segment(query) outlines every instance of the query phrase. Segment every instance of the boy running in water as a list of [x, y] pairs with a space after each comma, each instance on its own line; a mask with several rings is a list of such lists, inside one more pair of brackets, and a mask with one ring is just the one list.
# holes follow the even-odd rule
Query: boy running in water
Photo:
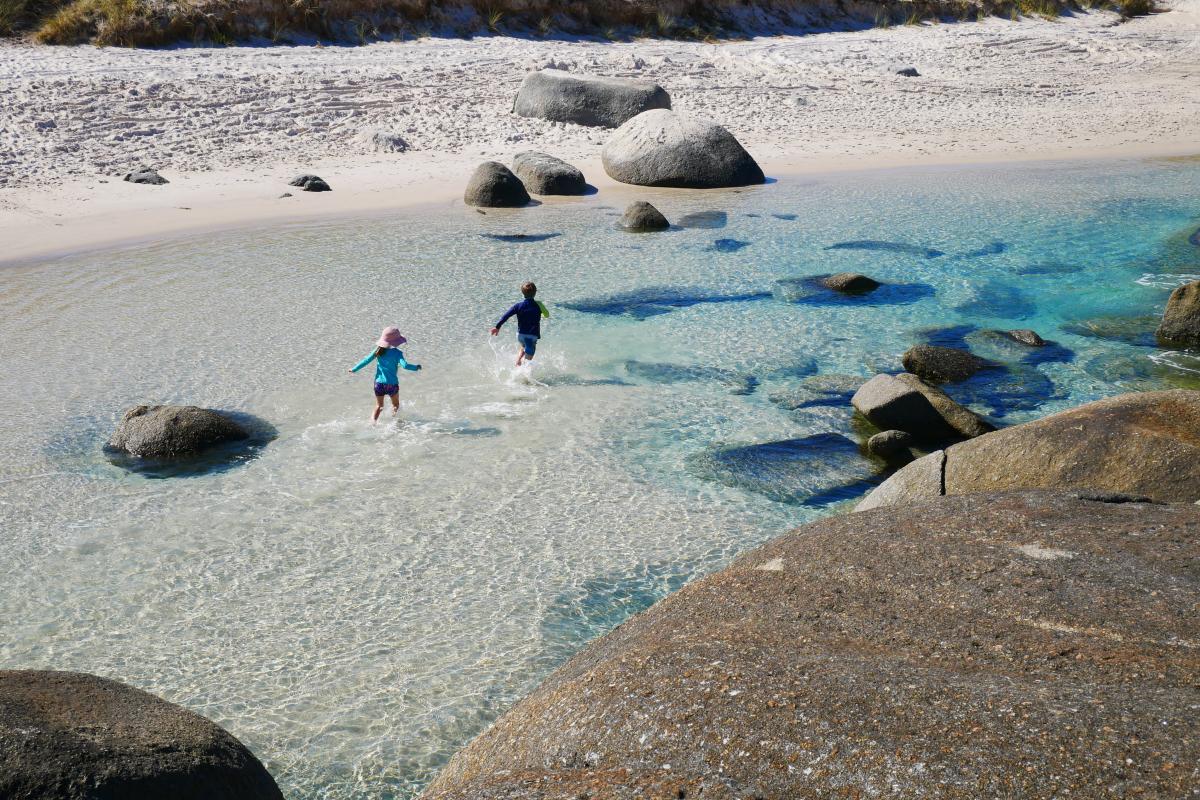
[[540, 321], [542, 317], [549, 318], [549, 311], [541, 302], [534, 299], [537, 291], [536, 285], [532, 282], [526, 282], [521, 288], [524, 299], [511, 307], [496, 323], [490, 332], [492, 336], [497, 336], [503, 324], [512, 316], [517, 316], [518, 333], [517, 337], [521, 348], [515, 365], [519, 367], [526, 361], [532, 361], [540, 335]]

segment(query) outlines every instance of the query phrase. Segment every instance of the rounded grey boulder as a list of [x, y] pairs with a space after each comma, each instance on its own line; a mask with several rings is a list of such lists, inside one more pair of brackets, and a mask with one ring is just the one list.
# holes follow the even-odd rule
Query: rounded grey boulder
[[713, 122], [680, 116], [669, 110], [652, 110], [634, 117], [619, 128], [602, 148], [602, 162], [608, 175], [619, 182], [644, 186], [691, 188], [719, 188], [761, 184], [766, 179], [760, 167], [730, 132]]
[[309, 174], [303, 174], [295, 177], [288, 184], [292, 186], [298, 187], [307, 192], [327, 192], [332, 190], [328, 183], [318, 176]]
[[635, 232], [650, 232], [666, 230], [670, 228], [670, 223], [658, 209], [648, 202], [644, 201], [636, 201], [627, 207], [621, 219], [620, 225], [625, 230]]
[[647, 81], [575, 75], [559, 70], [547, 69], [528, 74], [523, 81], [514, 103], [513, 111], [520, 116], [538, 118], [595, 127], [615, 128], [642, 112], [652, 109], [670, 109], [671, 103], [669, 95], [661, 86]]
[[819, 282], [826, 288], [843, 293], [854, 294], [862, 294], [872, 291], [880, 286], [879, 282], [865, 275], [857, 273], [838, 273], [822, 277]]
[[493, 161], [483, 162], [476, 170], [468, 183], [464, 193], [464, 202], [468, 205], [479, 207], [505, 207], [509, 208], [522, 207], [529, 204], [530, 197], [525, 187], [519, 178], [503, 164]]
[[923, 443], [940, 443], [979, 436], [996, 429], [991, 424], [969, 409], [957, 403], [940, 390], [925, 383], [917, 376], [907, 373], [896, 375], [880, 374], [863, 384], [851, 398], [852, 406], [882, 431], [901, 430], [911, 434]]
[[909, 503], [916, 498], [1025, 489], [1077, 489], [1146, 497], [1160, 502], [1200, 502], [1200, 391], [1172, 390], [1121, 395], [1088, 404], [950, 446], [900, 469], [859, 504], [858, 510]]
[[1007, 330], [1004, 334], [1014, 341], [1032, 347], [1044, 347], [1047, 343], [1039, 334], [1030, 329]]
[[910, 798], [1186, 797], [1194, 785], [1200, 747], [1196, 732], [1200, 640], [1200, 580], [1194, 567], [1200, 557], [1200, 507], [1099, 501], [1082, 494], [1033, 492], [946, 498], [912, 507], [827, 517], [743, 555], [724, 570], [693, 582], [583, 649], [450, 761], [424, 795], [425, 800], [494, 800], [516, 798], [790, 798], [803, 799], [887, 796]]
[[160, 175], [155, 169], [143, 166], [131, 171], [124, 176], [124, 181], [138, 184], [153, 185], [160, 185], [169, 184], [168, 180]]
[[930, 345], [917, 345], [906, 351], [901, 358], [905, 370], [918, 376], [923, 380], [936, 383], [959, 382], [990, 366], [988, 362], [964, 350]]
[[534, 151], [526, 151], [516, 155], [513, 160], [513, 171], [528, 191], [533, 194], [544, 195], [581, 195], [586, 193], [588, 188], [583, 174], [579, 169], [568, 163], [551, 155]]
[[156, 406], [140, 405], [126, 411], [108, 443], [110, 449], [145, 458], [173, 458], [196, 454], [221, 443], [248, 439], [251, 434], [243, 427], [219, 412], [193, 406], [160, 405]]
[[1159, 343], [1171, 346], [1200, 347], [1200, 281], [1194, 281], [1177, 288], [1171, 293], [1161, 322], [1156, 332]]
[[150, 797], [177, 800], [282, 800], [281, 792], [267, 770], [241, 742], [208, 719], [142, 691], [114, 681], [82, 673], [22, 670], [0, 672], [0, 797], [16, 800], [143, 800]]
[[869, 453], [880, 457], [887, 458], [906, 451], [917, 444], [916, 438], [908, 432], [897, 430], [889, 430], [875, 434], [868, 439], [866, 446]]

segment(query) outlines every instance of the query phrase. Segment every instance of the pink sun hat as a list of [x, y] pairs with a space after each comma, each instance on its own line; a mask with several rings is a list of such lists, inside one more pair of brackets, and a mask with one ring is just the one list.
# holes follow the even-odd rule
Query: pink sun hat
[[403, 344], [407, 341], [401, 334], [397, 327], [392, 326], [384, 329], [377, 343], [377, 346], [386, 348], [397, 347]]

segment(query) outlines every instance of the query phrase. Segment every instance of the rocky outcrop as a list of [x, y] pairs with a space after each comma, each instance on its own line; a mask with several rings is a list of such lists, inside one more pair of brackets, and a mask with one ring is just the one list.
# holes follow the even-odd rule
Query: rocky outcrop
[[620, 221], [620, 226], [625, 230], [633, 232], [652, 232], [666, 230], [670, 227], [670, 223], [658, 209], [646, 201], [636, 201], [627, 207]]
[[158, 173], [155, 169], [143, 166], [133, 170], [124, 176], [124, 181], [138, 184], [155, 185], [164, 185], [170, 182]]
[[1177, 288], [1171, 293], [1161, 322], [1155, 333], [1160, 344], [1183, 347], [1200, 347], [1200, 281], [1194, 281]]
[[659, 85], [646, 81], [577, 75], [555, 69], [547, 69], [527, 74], [516, 96], [513, 110], [517, 115], [597, 127], [616, 128], [640, 113], [653, 109], [670, 109], [671, 103], [668, 93]]
[[384, 130], [370, 130], [359, 134], [358, 139], [368, 151], [380, 153], [402, 153], [411, 149], [408, 141], [400, 134]]
[[619, 182], [644, 186], [691, 188], [722, 188], [764, 183], [765, 177], [760, 167], [727, 129], [712, 122], [680, 116], [669, 110], [655, 110], [640, 114], [622, 125], [602, 148], [602, 162], [608, 175]]
[[838, 273], [820, 278], [819, 281], [822, 286], [835, 291], [852, 294], [860, 294], [872, 291], [880, 286], [879, 282], [867, 276], [857, 273]]
[[282, 800], [282, 794], [265, 768], [239, 740], [204, 717], [124, 684], [83, 673], [44, 671], [0, 671], [0, 797], [24, 800], [143, 800], [147, 798], [171, 798], [175, 800]]
[[902, 361], [905, 370], [928, 382], [943, 383], [963, 381], [980, 371], [991, 366], [988, 362], [964, 350], [923, 344], [912, 347], [903, 354]]
[[945, 498], [919, 506], [828, 517], [741, 556], [730, 567], [685, 587], [584, 649], [450, 761], [424, 795], [425, 800], [497, 800], [501, 798], [736, 798], [933, 797], [945, 799], [1084, 797], [1106, 796], [1183, 797], [1190, 791], [1200, 748], [1195, 732], [1196, 674], [1200, 674], [1199, 617], [1200, 508], [1101, 502], [1077, 494], [1036, 492]]
[[472, 175], [464, 192], [464, 201], [467, 205], [479, 207], [521, 207], [529, 204], [530, 196], [520, 179], [504, 165], [492, 160], [481, 164]]
[[551, 155], [534, 151], [518, 153], [513, 159], [513, 171], [525, 187], [528, 192], [540, 195], [581, 195], [586, 193], [588, 188], [583, 174], [579, 169], [568, 163]]
[[222, 443], [249, 439], [250, 433], [240, 425], [219, 412], [193, 406], [161, 405], [156, 406], [140, 405], [126, 411], [108, 443], [109, 449], [143, 458], [166, 459], [195, 455]]
[[859, 511], [936, 496], [1023, 489], [1081, 489], [1145, 497], [1164, 502], [1194, 502], [1200, 499], [1200, 391], [1176, 390], [1119, 395], [947, 447], [936, 472], [924, 458], [898, 471], [859, 504]]
[[327, 192], [332, 190], [327, 182], [318, 176], [310, 174], [301, 174], [289, 181], [289, 186], [299, 187], [302, 191], [311, 192]]
[[876, 376], [861, 386], [851, 399], [852, 405], [881, 431], [898, 430], [908, 432], [923, 443], [940, 443], [978, 436], [993, 430], [994, 426], [975, 413], [955, 402], [941, 391], [924, 383], [915, 375], [902, 373], [895, 376], [884, 374]]

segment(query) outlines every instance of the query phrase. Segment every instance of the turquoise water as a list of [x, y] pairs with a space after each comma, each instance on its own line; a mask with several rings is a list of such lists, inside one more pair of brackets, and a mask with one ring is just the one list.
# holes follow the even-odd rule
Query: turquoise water
[[[609, 193], [517, 211], [426, 209], [366, 220], [227, 233], [0, 272], [0, 406], [0, 603], [5, 619], [0, 666], [80, 669], [122, 679], [206, 714], [234, 732], [264, 759], [290, 798], [389, 798], [413, 795], [452, 753], [587, 641], [690, 579], [799, 523], [838, 510], [881, 478], [881, 466], [862, 458], [844, 393], [858, 380], [899, 366], [899, 354], [918, 340], [963, 344], [1011, 365], [1002, 381], [951, 389], [1003, 425], [1125, 390], [1192, 384], [1197, 371], [1189, 354], [1158, 352], [1146, 336], [1172, 287], [1200, 276], [1200, 248], [1187, 240], [1200, 222], [1200, 165], [1126, 162], [897, 171], [788, 179], [742, 191]], [[243, 465], [157, 481], [108, 462], [100, 448], [123, 408], [142, 402], [187, 402], [252, 414], [273, 426], [276, 438]], [[426, 368], [403, 381], [401, 420], [369, 426], [370, 376], [345, 374], [389, 323], [411, 339], [405, 354]], [[513, 370], [513, 330], [492, 341], [485, 331], [531, 277], [554, 313], [532, 370]], [[614, 229], [619, 207], [636, 196], [652, 200], [674, 221], [696, 212], [723, 211], [664, 234], [633, 235]], [[811, 291], [805, 276], [853, 270], [890, 284], [868, 301], [845, 302]], [[1058, 345], [1033, 356], [988, 337], [991, 329], [1032, 328]]]

